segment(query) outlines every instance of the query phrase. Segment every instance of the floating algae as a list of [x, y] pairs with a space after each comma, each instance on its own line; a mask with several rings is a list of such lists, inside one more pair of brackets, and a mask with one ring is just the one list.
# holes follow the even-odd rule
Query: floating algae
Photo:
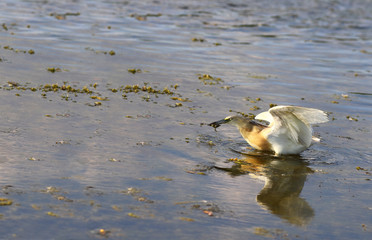
[[0, 206], [7, 206], [12, 205], [13, 201], [9, 199], [5, 198], [0, 198]]

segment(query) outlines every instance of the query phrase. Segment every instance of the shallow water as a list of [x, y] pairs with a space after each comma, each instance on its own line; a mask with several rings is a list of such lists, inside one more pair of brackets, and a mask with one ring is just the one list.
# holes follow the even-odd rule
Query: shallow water
[[[0, 91], [2, 119], [0, 127], [0, 216], [2, 237], [9, 239], [89, 239], [93, 238], [130, 239], [254, 239], [268, 238], [287, 239], [367, 239], [372, 233], [371, 153], [372, 93], [371, 69], [372, 55], [372, 1], [212, 1], [4, 1], [0, 2]], [[223, 126], [216, 131], [205, 124], [238, 112], [256, 114], [269, 108], [270, 104], [308, 106], [328, 111], [331, 121], [314, 127], [316, 135], [322, 137], [322, 142], [311, 147], [299, 156], [277, 158], [248, 149], [236, 129]]]

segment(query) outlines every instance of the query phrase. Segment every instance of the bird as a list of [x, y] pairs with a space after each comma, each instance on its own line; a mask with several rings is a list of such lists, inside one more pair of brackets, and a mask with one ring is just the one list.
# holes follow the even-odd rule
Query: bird
[[276, 156], [291, 154], [299, 154], [305, 150], [314, 142], [318, 142], [321, 140], [312, 136], [312, 124], [324, 123], [328, 121], [327, 113], [319, 109], [297, 106], [276, 106], [269, 109], [268, 111], [260, 113], [253, 120], [239, 115], [229, 116], [221, 120], [208, 124], [216, 129], [223, 124], [228, 124], [236, 126], [239, 130], [243, 138], [254, 148], [261, 151], [267, 151], [274, 152]]

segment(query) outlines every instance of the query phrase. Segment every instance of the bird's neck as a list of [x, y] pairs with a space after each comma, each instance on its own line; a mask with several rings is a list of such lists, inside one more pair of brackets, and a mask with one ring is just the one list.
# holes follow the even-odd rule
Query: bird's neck
[[267, 129], [267, 127], [259, 125], [247, 124], [245, 125], [247, 126], [239, 127], [239, 130], [244, 139], [253, 147], [259, 150], [268, 151], [272, 151], [272, 147], [270, 143], [266, 138], [265, 129]]

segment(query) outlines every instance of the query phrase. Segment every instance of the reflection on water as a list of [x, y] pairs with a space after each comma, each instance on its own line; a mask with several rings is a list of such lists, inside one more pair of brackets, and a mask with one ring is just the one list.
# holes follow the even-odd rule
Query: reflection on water
[[294, 225], [301, 226], [307, 225], [314, 216], [314, 211], [307, 201], [299, 196], [302, 190], [308, 174], [312, 173], [314, 171], [307, 166], [307, 162], [299, 156], [284, 156], [279, 158], [268, 155], [260, 155], [253, 153], [254, 154], [246, 155], [241, 159], [233, 161], [236, 163], [230, 168], [218, 168], [229, 172], [233, 175], [249, 174], [253, 177], [265, 180], [265, 184], [263, 188], [258, 194], [256, 199], [258, 204], [272, 213]]

